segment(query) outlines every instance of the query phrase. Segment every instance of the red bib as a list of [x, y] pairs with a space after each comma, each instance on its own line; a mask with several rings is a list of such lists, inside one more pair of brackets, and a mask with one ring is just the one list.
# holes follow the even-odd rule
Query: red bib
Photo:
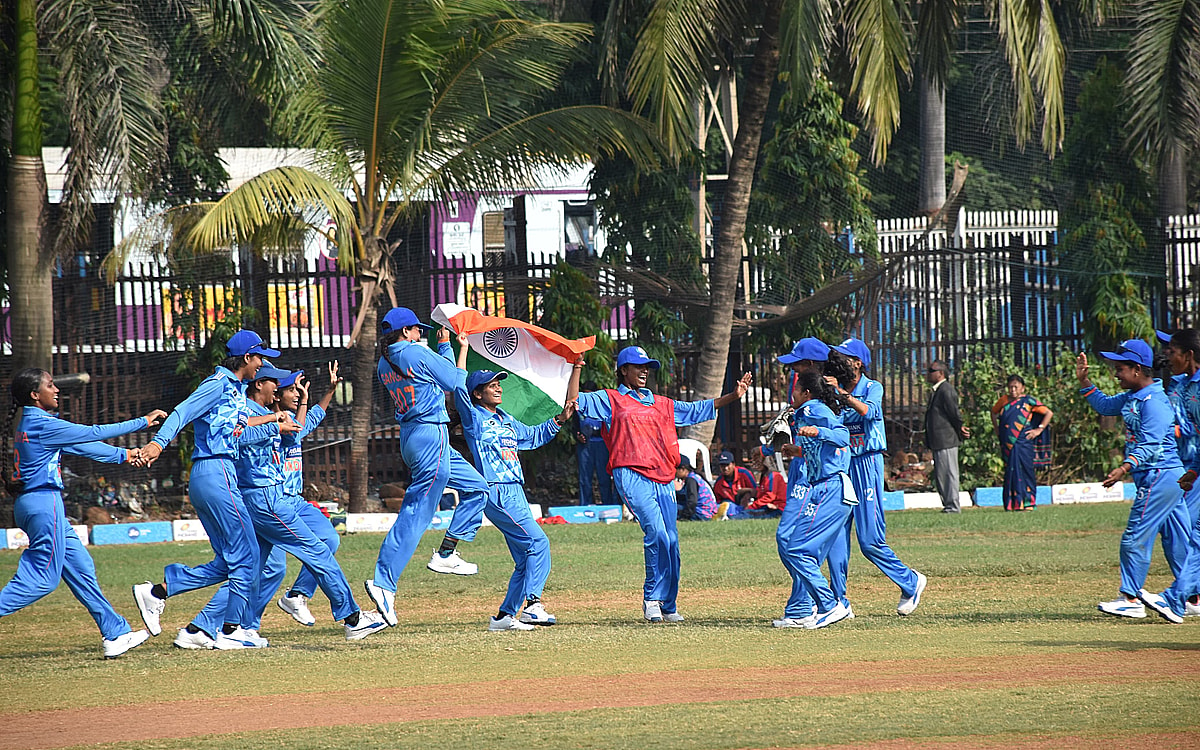
[[608, 468], [610, 473], [616, 468], [629, 468], [654, 482], [667, 483], [674, 479], [680, 456], [675, 427], [674, 400], [656, 394], [653, 405], [646, 406], [632, 396], [612, 389], [606, 389], [612, 409], [611, 427], [603, 427], [601, 433], [610, 453]]

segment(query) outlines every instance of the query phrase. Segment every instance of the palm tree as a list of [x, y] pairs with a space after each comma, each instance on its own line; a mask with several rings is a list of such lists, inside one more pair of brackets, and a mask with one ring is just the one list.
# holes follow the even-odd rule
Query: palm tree
[[214, 203], [181, 207], [145, 225], [121, 251], [169, 239], [194, 251], [213, 252], [256, 241], [265, 232], [296, 219], [314, 229], [329, 215], [337, 226], [338, 261], [358, 279], [359, 310], [351, 337], [354, 350], [350, 506], [359, 511], [366, 499], [379, 297], [382, 293], [395, 305], [393, 258], [399, 243], [388, 239], [393, 229], [434, 203], [466, 194], [494, 193], [536, 183], [538, 169], [559, 169], [597, 155], [628, 154], [641, 164], [655, 164], [656, 141], [642, 119], [618, 109], [601, 106], [546, 106], [563, 72], [589, 38], [588, 26], [548, 22], [531, 15], [523, 5], [505, 0], [327, 0], [316, 7], [317, 51], [311, 74], [284, 97], [291, 105], [286, 115], [292, 141], [319, 154], [312, 170], [280, 167], [257, 176]]
[[[827, 57], [844, 54], [849, 66], [849, 91], [872, 136], [872, 155], [877, 164], [886, 158], [888, 144], [899, 123], [899, 89], [910, 73], [907, 4], [902, 0], [722, 0], [612, 0], [606, 21], [607, 79], [622, 82], [636, 111], [649, 113], [670, 146], [682, 149], [694, 127], [691, 103], [715, 62], [732, 63], [730, 52], [739, 52], [750, 39], [754, 55], [740, 87], [739, 125], [729, 163], [720, 225], [709, 270], [710, 301], [694, 387], [702, 398], [720, 394], [726, 373], [736, 285], [751, 191], [772, 87], [781, 79], [803, 92], [826, 67]], [[1013, 76], [1018, 141], [1029, 140], [1038, 120], [1039, 100], [1043, 105], [1041, 140], [1046, 149], [1058, 148], [1063, 128], [1062, 75], [1063, 55], [1054, 20], [1046, 5], [1018, 0], [988, 0]], [[623, 76], [618, 72], [618, 48], [632, 28], [636, 43]], [[932, 48], [953, 39], [945, 25], [930, 27], [922, 43]], [[695, 437], [711, 437], [711, 422]]]
[[1146, 149], [1157, 161], [1160, 187], [1160, 217], [1186, 213], [1187, 170], [1191, 155], [1200, 151], [1200, 0], [1141, 0], [1134, 3], [1136, 30], [1131, 42], [1126, 87], [1131, 100], [1129, 141], [1135, 150]]
[[[263, 95], [295, 71], [287, 67], [302, 45], [296, 34], [305, 11], [298, 0], [116, 0], [17, 0], [13, 52], [16, 93], [12, 101], [12, 156], [8, 168], [7, 245], [14, 365], [50, 368], [53, 334], [52, 268], [56, 259], [88, 236], [93, 191], [107, 189], [119, 195], [138, 195], [151, 189], [168, 153], [160, 95], [173, 73], [167, 66], [167, 45], [181, 34], [195, 33], [195, 64], [208, 70], [218, 66], [245, 90]], [[56, 228], [47, 226], [38, 61], [39, 47], [57, 71], [67, 131], [68, 154], [62, 208]]]

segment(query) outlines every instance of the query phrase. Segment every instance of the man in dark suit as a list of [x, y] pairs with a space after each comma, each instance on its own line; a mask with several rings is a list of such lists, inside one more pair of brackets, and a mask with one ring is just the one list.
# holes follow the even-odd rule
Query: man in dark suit
[[933, 387], [925, 416], [925, 426], [926, 444], [933, 453], [935, 483], [942, 500], [943, 513], [960, 513], [958, 448], [962, 440], [970, 436], [969, 429], [963, 424], [958, 405], [958, 395], [954, 387], [948, 380], [948, 366], [940, 360], [932, 363], [927, 370], [927, 380]]

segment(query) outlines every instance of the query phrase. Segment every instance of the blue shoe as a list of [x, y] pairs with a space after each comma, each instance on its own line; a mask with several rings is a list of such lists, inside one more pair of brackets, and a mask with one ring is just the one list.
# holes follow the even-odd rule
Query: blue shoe
[[1150, 592], [1144, 589], [1139, 589], [1139, 598], [1144, 604], [1152, 609], [1165, 619], [1172, 623], [1179, 624], [1183, 624], [1183, 616], [1174, 612], [1165, 598], [1160, 594]]

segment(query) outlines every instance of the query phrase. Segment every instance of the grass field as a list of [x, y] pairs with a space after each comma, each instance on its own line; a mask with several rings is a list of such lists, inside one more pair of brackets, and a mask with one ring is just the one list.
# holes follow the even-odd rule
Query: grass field
[[[206, 599], [199, 593], [170, 599], [161, 636], [113, 662], [100, 659], [99, 632], [65, 587], [20, 613], [0, 620], [0, 746], [11, 749], [86, 746], [133, 748], [467, 748], [512, 745], [541, 748], [960, 747], [1200, 747], [1200, 618], [1173, 626], [1159, 619], [1119, 620], [1097, 613], [1095, 603], [1117, 594], [1117, 545], [1129, 504], [1047, 507], [1025, 515], [973, 508], [956, 517], [925, 510], [889, 514], [889, 539], [903, 560], [930, 576], [920, 609], [909, 618], [896, 617], [897, 589], [855, 551], [849, 589], [857, 618], [821, 631], [773, 630], [790, 584], [775, 551], [773, 520], [682, 525], [684, 624], [653, 626], [640, 620], [641, 548], [637, 525], [549, 527], [554, 568], [544, 599], [560, 624], [528, 633], [487, 633], [485, 624], [501, 598], [512, 565], [499, 532], [487, 528], [462, 553], [482, 568], [470, 579], [432, 574], [423, 565], [440, 535], [428, 534], [398, 588], [399, 627], [347, 644], [320, 594], [312, 604], [319, 625], [303, 629], [272, 605], [262, 626], [271, 648], [244, 652], [183, 652], [170, 641]], [[148, 578], [158, 580], [165, 562], [201, 563], [211, 555], [205, 543], [92, 548], [102, 584], [119, 611], [141, 628], [128, 586]], [[339, 557], [362, 604], [361, 581], [372, 573], [380, 535], [345, 537]], [[1159, 589], [1170, 581], [1158, 552], [1147, 588]], [[19, 553], [0, 551], [0, 580], [12, 576]]]

